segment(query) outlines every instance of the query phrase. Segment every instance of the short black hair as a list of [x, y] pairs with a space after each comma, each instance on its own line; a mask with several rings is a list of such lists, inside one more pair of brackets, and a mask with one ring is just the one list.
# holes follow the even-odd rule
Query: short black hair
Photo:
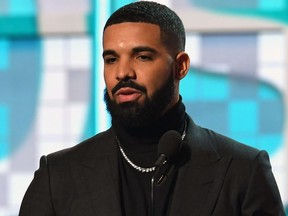
[[185, 29], [183, 23], [179, 17], [176, 13], [166, 6], [155, 2], [149, 1], [140, 1], [131, 3], [124, 6], [115, 11], [109, 18], [106, 23], [104, 27], [104, 31], [109, 26], [126, 22], [140, 22], [154, 24], [160, 27], [161, 36], [161, 40], [168, 50], [176, 52], [183, 51], [185, 50]]

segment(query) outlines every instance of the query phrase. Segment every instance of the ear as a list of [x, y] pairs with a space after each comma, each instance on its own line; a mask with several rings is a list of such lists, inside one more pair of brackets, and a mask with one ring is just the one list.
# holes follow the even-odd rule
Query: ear
[[185, 77], [189, 70], [190, 64], [190, 60], [189, 55], [185, 52], [181, 52], [177, 54], [176, 59], [176, 65], [175, 78], [179, 80], [180, 80]]

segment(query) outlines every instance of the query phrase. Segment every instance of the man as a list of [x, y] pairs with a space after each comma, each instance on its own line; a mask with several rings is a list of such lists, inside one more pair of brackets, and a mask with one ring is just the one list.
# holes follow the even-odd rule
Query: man
[[[125, 6], [116, 11], [108, 20], [104, 28], [103, 42], [104, 75], [106, 86], [104, 96], [107, 108], [112, 117], [112, 127], [105, 131], [73, 147], [41, 158], [40, 167], [26, 193], [20, 209], [20, 216], [67, 216], [121, 216], [170, 215], [174, 216], [199, 215], [229, 216], [234, 215], [285, 215], [277, 186], [272, 173], [267, 153], [244, 145], [207, 129], [197, 126], [185, 112], [185, 107], [179, 94], [179, 82], [187, 74], [189, 67], [189, 56], [184, 52], [185, 42], [185, 32], [182, 22], [176, 14], [165, 6], [152, 2], [137, 2]], [[158, 155], [158, 142], [164, 150], [167, 158]], [[175, 131], [166, 136], [166, 131]], [[173, 144], [179, 142], [181, 146]]]

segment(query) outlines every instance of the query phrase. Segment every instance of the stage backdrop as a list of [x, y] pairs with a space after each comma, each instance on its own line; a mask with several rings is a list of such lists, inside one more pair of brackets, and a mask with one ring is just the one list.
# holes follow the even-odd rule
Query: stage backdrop
[[[101, 42], [102, 28], [108, 16], [116, 9], [133, 0], [1, 0], [0, 5], [0, 216], [17, 216], [22, 198], [38, 166], [41, 155], [46, 154], [75, 145], [82, 140], [108, 128], [111, 124], [103, 102], [102, 53]], [[192, 64], [188, 76], [181, 82], [181, 94], [186, 105], [187, 111], [197, 123], [252, 146], [268, 151], [284, 204], [288, 205], [288, 133], [287, 120], [288, 88], [288, 61], [287, 50], [288, 0], [252, 0], [248, 1], [238, 0], [231, 1], [227, 0], [164, 0], [158, 1], [176, 10], [184, 22], [187, 34], [187, 51], [190, 55]]]

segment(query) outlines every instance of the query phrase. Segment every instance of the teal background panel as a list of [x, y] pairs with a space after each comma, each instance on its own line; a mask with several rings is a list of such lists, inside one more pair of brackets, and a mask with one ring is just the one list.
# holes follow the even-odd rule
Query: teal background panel
[[259, 149], [264, 149], [268, 151], [268, 152], [272, 154], [275, 153], [275, 144], [277, 147], [277, 143], [282, 143], [283, 141], [283, 136], [279, 133], [275, 133], [277, 134], [264, 134], [258, 138], [257, 142], [258, 143], [254, 146]]
[[5, 157], [9, 154], [9, 146], [8, 139], [10, 131], [9, 130], [10, 120], [9, 108], [6, 106], [2, 104], [0, 104], [0, 160]]
[[15, 37], [22, 38], [20, 37], [30, 36], [34, 36], [38, 34], [38, 30], [37, 21], [36, 17], [32, 16], [1, 16], [0, 14], [0, 36]]
[[0, 38], [0, 73], [5, 71], [5, 69], [7, 69], [9, 65], [9, 43], [7, 39], [4, 39]]
[[232, 134], [233, 133], [249, 134], [253, 134], [257, 133], [258, 129], [258, 109], [259, 109], [257, 101], [253, 100], [234, 100], [229, 103], [228, 116], [229, 114], [229, 126]]
[[[10, 152], [12, 153], [20, 147], [28, 134], [35, 120], [36, 116], [35, 114], [37, 109], [38, 102], [38, 98], [40, 91], [42, 64], [42, 51], [41, 40], [34, 38], [30, 39], [13, 39], [9, 40], [10, 47], [9, 52], [10, 62], [10, 66], [6, 69], [4, 73], [0, 73], [0, 104], [5, 104], [9, 109], [5, 112], [10, 114], [9, 123], [5, 128], [9, 131], [7, 141], [10, 148]], [[6, 156], [10, 155], [1, 155]]]
[[36, 8], [35, 4], [37, 4], [37, 0], [9, 0], [8, 13], [12, 15], [32, 15], [36, 13]]
[[[186, 109], [196, 123], [203, 127], [211, 129], [251, 146], [267, 150], [272, 156], [283, 144], [283, 134], [285, 114], [285, 107], [282, 94], [274, 87], [264, 82], [247, 79], [244, 80], [236, 76], [225, 74], [214, 74], [216, 80], [222, 80], [217, 88], [213, 89], [215, 87], [214, 82], [210, 82], [210, 73], [204, 70], [200, 70], [192, 69], [181, 82], [180, 88], [180, 92], [186, 105]], [[226, 87], [222, 88], [227, 90], [227, 94], [231, 94], [225, 98], [218, 99], [212, 98], [203, 98], [201, 91], [205, 88], [210, 89], [212, 94], [219, 89], [222, 84]], [[270, 142], [265, 142], [261, 143], [267, 136]], [[227, 83], [230, 83], [229, 88], [227, 87]], [[240, 92], [247, 88], [244, 93]], [[246, 80], [246, 85], [244, 85]]]
[[287, 7], [287, 1], [285, 0], [272, 0], [274, 1], [268, 0], [259, 0], [259, 8], [260, 10], [269, 11], [277, 11], [282, 10]]
[[265, 82], [263, 82], [263, 84], [259, 86], [258, 91], [258, 95], [259, 99], [264, 100], [275, 100], [275, 98], [280, 98], [281, 96], [281, 92], [270, 84]]
[[8, 107], [4, 105], [0, 105], [0, 138], [6, 138], [8, 136], [9, 132], [9, 124], [10, 120], [9, 116], [9, 111]]

